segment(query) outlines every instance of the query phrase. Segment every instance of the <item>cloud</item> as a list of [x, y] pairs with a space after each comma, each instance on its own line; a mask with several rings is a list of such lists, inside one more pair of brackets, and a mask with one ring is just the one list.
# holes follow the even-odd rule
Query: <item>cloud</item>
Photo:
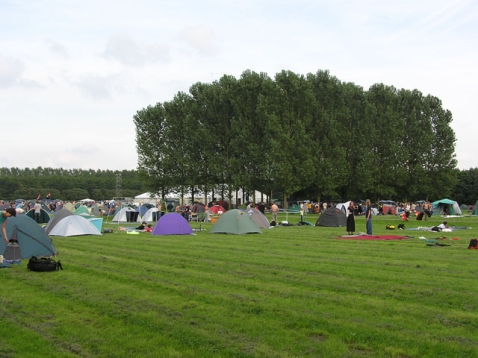
[[199, 25], [185, 27], [180, 33], [179, 36], [180, 40], [184, 42], [190, 46], [194, 49], [201, 55], [210, 56], [215, 55], [218, 51], [217, 40], [219, 39], [214, 30], [208, 27]]
[[51, 52], [64, 58], [68, 58], [69, 56], [69, 54], [67, 48], [61, 44], [53, 41], [47, 40], [49, 41], [46, 41], [47, 46]]
[[20, 59], [7, 57], [0, 55], [0, 87], [9, 87], [19, 82], [20, 79], [25, 69], [25, 65]]
[[168, 46], [159, 43], [145, 44], [139, 43], [129, 36], [125, 34], [117, 34], [112, 36], [107, 40], [103, 54], [104, 58], [115, 59], [125, 66], [140, 67], [148, 63], [156, 63], [160, 62], [167, 63], [170, 61], [170, 51]]
[[95, 75], [87, 75], [81, 79], [77, 84], [82, 93], [89, 97], [93, 99], [111, 99], [112, 83], [112, 77], [103, 77]]

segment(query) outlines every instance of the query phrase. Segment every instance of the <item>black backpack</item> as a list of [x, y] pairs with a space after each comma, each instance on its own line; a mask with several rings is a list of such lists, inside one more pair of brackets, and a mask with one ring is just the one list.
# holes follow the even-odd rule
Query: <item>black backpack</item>
[[475, 237], [474, 239], [471, 239], [469, 245], [468, 249], [472, 249], [474, 250], [478, 249], [478, 241]]
[[41, 272], [52, 271], [63, 270], [63, 268], [60, 261], [56, 261], [50, 258], [45, 257], [37, 258], [36, 256], [32, 256], [29, 260], [28, 265], [27, 263], [27, 268], [32, 271], [37, 271]]

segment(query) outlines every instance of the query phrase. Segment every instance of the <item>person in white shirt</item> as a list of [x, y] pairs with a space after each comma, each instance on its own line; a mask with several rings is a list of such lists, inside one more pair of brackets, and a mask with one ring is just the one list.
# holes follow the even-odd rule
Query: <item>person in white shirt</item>
[[446, 228], [447, 228], [447, 223], [445, 220], [442, 224], [438, 225], [438, 227], [440, 230], [440, 231]]

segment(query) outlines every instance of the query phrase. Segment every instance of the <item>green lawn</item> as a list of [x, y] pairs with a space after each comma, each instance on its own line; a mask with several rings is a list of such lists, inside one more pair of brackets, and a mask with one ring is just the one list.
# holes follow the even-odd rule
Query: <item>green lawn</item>
[[[64, 270], [50, 273], [29, 272], [25, 262], [0, 271], [1, 286], [0, 305], [0, 357], [350, 357], [478, 357], [478, 288], [476, 271], [478, 251], [467, 250], [470, 238], [478, 237], [478, 217], [447, 219], [449, 225], [473, 227], [450, 233], [386, 230], [386, 224], [398, 225], [402, 221], [393, 216], [373, 217], [374, 233], [415, 236], [405, 241], [368, 241], [340, 240], [335, 237], [346, 233], [346, 229], [309, 226], [276, 227], [257, 235], [225, 235], [209, 234], [210, 223], [192, 223], [191, 227], [206, 229], [193, 236], [154, 237], [149, 234], [131, 235], [117, 232], [96, 237], [53, 238]], [[418, 236], [430, 238], [444, 236], [446, 247], [428, 247]], [[443, 219], [434, 216], [428, 223], [412, 220], [405, 223], [407, 228], [440, 223]], [[361, 217], [357, 219], [357, 231], [365, 231], [365, 221]], [[288, 215], [291, 223], [300, 222], [300, 215]], [[309, 215], [304, 219], [315, 224], [317, 216]], [[106, 227], [116, 229], [116, 225], [105, 223]]]

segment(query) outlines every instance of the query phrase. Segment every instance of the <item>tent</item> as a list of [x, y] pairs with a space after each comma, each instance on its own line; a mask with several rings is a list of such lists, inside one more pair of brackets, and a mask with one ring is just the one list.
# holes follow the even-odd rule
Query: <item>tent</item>
[[158, 195], [150, 192], [146, 192], [134, 197], [135, 204], [140, 202], [143, 204], [149, 203], [151, 204], [155, 204], [158, 202], [162, 201], [161, 197]]
[[102, 232], [103, 218], [101, 217], [89, 217], [91, 218], [86, 218], [89, 222], [93, 224], [100, 233]]
[[270, 224], [267, 218], [264, 214], [258, 210], [254, 208], [249, 209], [245, 211], [250, 217], [257, 225], [259, 228], [263, 228], [265, 229], [270, 228]]
[[339, 209], [346, 215], [348, 207], [349, 207], [350, 203], [350, 201], [348, 201], [344, 203], [340, 203], [336, 205], [336, 208]]
[[191, 212], [194, 213], [204, 213], [205, 211], [205, 205], [201, 203], [195, 203], [191, 208]]
[[90, 215], [90, 212], [87, 206], [84, 205], [80, 205], [74, 212], [75, 215], [82, 215], [87, 214], [85, 215]]
[[168, 213], [160, 218], [152, 232], [152, 235], [184, 235], [193, 234], [192, 229], [187, 220], [181, 215], [177, 213]]
[[101, 216], [102, 214], [101, 208], [99, 204], [97, 203], [95, 203], [90, 209], [90, 214], [96, 216]]
[[213, 205], [213, 206], [209, 208], [209, 212], [213, 214], [222, 214], [226, 212], [225, 208], [219, 205]]
[[[154, 207], [152, 204], [144, 204], [140, 206], [138, 210], [140, 214], [140, 216], [144, 216], [146, 212], [150, 209]], [[144, 219], [143, 220], [144, 222]]]
[[443, 215], [441, 214], [450, 215], [462, 215], [462, 213], [460, 208], [457, 202], [452, 200], [446, 198], [433, 202], [432, 205], [433, 214], [436, 215]]
[[334, 227], [339, 227], [346, 226], [347, 219], [345, 214], [339, 209], [333, 207], [325, 210], [319, 217], [315, 225], [317, 226]]
[[[49, 256], [56, 255], [56, 250], [50, 238], [45, 232], [41, 226], [36, 223], [33, 219], [25, 215], [17, 215], [19, 216], [7, 218], [6, 230], [8, 238], [12, 241], [16, 240], [18, 244], [9, 243], [7, 246], [3, 239], [0, 242], [0, 252], [3, 253], [5, 259], [9, 260], [22, 259], [26, 259], [35, 256]], [[14, 257], [13, 255], [19, 255]]]
[[151, 208], [143, 215], [142, 220], [142, 221], [147, 222], [154, 222], [158, 221], [159, 217], [165, 212], [160, 212], [159, 213], [158, 208], [154, 207], [152, 208]]
[[50, 232], [50, 236], [58, 236], [67, 237], [71, 236], [92, 235], [101, 235], [101, 234], [97, 227], [93, 224], [87, 219], [80, 215], [71, 215], [64, 218], [57, 223]]
[[125, 207], [116, 212], [116, 213], [112, 221], [113, 222], [140, 222], [142, 221], [140, 215], [139, 217], [139, 212], [135, 211], [136, 210], [130, 207]]
[[229, 203], [223, 200], [219, 200], [221, 201], [217, 201], [216, 204], [217, 205], [221, 206], [227, 211], [229, 208]]
[[44, 229], [47, 234], [49, 234], [56, 224], [64, 218], [68, 216], [75, 215], [69, 210], [64, 208], [59, 210], [47, 224]]
[[74, 212], [76, 209], [74, 205], [70, 202], [66, 202], [68, 203], [65, 203], [63, 207], [68, 210], [72, 212]]
[[472, 215], [478, 215], [478, 201], [476, 201], [474, 209], [472, 212]]
[[237, 234], [262, 233], [259, 227], [251, 218], [247, 212], [236, 209], [231, 210], [226, 212], [219, 217], [209, 232], [212, 233]]
[[[50, 219], [48, 212], [43, 209], [40, 209], [40, 224], [43, 223], [48, 223]], [[34, 209], [30, 209], [25, 215], [35, 220], [35, 211]]]

